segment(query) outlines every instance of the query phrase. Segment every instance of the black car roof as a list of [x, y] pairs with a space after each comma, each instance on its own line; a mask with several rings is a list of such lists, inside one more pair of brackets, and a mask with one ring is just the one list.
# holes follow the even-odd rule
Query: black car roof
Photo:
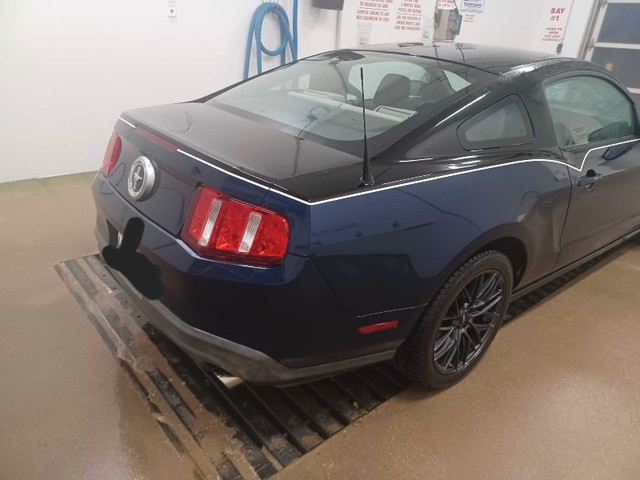
[[464, 64], [496, 74], [502, 74], [516, 67], [550, 59], [567, 60], [557, 56], [546, 53], [495, 46], [448, 42], [436, 42], [429, 44], [424, 44], [420, 42], [408, 42], [406, 43], [394, 43], [373, 45], [353, 50], [377, 51], [409, 54], [445, 60]]

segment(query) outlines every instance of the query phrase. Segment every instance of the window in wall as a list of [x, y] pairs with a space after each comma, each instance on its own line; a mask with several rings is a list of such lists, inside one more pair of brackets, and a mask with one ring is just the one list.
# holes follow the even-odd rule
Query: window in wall
[[519, 96], [511, 95], [488, 107], [463, 123], [458, 130], [459, 139], [464, 148], [468, 150], [493, 148], [526, 144], [533, 142], [533, 132], [528, 114]]
[[556, 81], [545, 86], [544, 91], [549, 107], [560, 148], [581, 145], [619, 138], [634, 134], [636, 130], [633, 107], [630, 101], [620, 90], [607, 80], [592, 76], [575, 76]]

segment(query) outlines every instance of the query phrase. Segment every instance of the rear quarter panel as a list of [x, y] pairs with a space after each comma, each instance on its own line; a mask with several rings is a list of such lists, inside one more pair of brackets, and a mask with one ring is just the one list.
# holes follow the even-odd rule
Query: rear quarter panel
[[566, 165], [558, 161], [532, 161], [528, 160], [449, 176], [434, 177], [429, 180], [319, 204], [311, 206], [310, 255], [348, 312], [355, 315], [426, 305], [449, 276], [473, 253], [492, 241], [504, 237], [517, 237], [525, 246], [529, 257], [521, 286], [552, 271], [558, 256], [561, 234], [570, 194], [570, 183]]

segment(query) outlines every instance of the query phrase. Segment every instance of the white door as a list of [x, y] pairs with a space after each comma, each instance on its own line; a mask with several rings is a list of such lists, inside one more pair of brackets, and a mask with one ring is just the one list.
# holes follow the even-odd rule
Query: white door
[[593, 28], [593, 33], [586, 49], [585, 59], [595, 62], [608, 70], [628, 88], [638, 105], [640, 105], [640, 0], [601, 0]]

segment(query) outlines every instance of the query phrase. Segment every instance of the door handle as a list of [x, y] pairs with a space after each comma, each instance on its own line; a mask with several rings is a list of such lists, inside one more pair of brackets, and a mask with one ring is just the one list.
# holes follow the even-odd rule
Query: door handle
[[597, 173], [592, 169], [589, 169], [585, 176], [579, 177], [577, 183], [578, 187], [583, 187], [590, 188], [601, 178], [601, 174]]

